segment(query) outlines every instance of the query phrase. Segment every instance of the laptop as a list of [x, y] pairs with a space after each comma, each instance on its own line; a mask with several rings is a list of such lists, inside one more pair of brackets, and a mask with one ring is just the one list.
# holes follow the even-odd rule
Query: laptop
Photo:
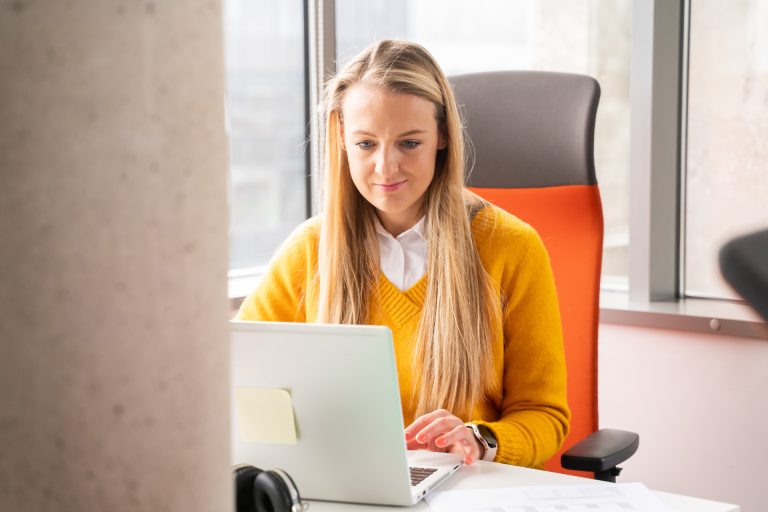
[[462, 457], [454, 454], [407, 450], [391, 330], [387, 327], [316, 324], [231, 321], [232, 392], [232, 462], [250, 464], [263, 469], [281, 468], [290, 474], [303, 498], [321, 500], [390, 505], [413, 505], [462, 466]]

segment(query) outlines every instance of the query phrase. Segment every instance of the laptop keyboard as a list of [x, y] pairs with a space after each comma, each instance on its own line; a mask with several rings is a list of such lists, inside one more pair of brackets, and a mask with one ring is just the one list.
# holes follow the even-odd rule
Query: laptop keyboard
[[417, 485], [420, 483], [430, 475], [438, 470], [435, 468], [409, 467], [410, 473], [411, 483], [412, 487]]

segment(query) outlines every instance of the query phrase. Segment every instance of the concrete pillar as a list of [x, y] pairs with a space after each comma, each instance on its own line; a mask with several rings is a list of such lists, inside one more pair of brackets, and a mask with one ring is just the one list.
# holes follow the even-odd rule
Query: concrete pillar
[[226, 162], [221, 5], [218, 1], [11, 0], [0, 3], [0, 511], [224, 511], [230, 508], [227, 303], [226, 294], [227, 248]]

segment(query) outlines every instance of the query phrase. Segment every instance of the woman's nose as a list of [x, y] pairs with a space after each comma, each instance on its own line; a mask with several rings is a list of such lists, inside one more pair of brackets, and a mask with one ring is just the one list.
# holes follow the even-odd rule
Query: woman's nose
[[377, 155], [375, 169], [376, 173], [382, 176], [387, 176], [395, 174], [397, 172], [399, 163], [396, 152], [387, 148], [381, 148]]

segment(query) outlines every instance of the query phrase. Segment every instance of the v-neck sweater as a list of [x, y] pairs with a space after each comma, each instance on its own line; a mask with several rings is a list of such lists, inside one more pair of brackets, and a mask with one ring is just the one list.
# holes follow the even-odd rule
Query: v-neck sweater
[[[503, 393], [497, 397], [480, 397], [471, 416], [461, 420], [487, 425], [498, 439], [498, 451], [494, 461], [538, 468], [560, 448], [568, 432], [570, 416], [566, 395], [566, 373], [562, 334], [556, 290], [547, 252], [535, 230], [514, 216], [494, 206], [485, 206], [472, 219], [472, 233], [481, 261], [499, 295], [503, 309], [499, 325], [493, 325], [494, 337], [492, 347], [494, 377]], [[316, 322], [319, 291], [317, 275], [321, 222], [319, 217], [313, 217], [302, 224], [290, 235], [274, 256], [256, 288], [243, 302], [236, 318], [242, 320], [301, 322]], [[412, 349], [427, 290], [428, 274], [406, 290], [401, 291], [380, 273], [370, 301], [369, 324], [388, 326], [392, 329], [405, 426], [414, 420], [414, 396], [419, 392], [413, 378]]]

